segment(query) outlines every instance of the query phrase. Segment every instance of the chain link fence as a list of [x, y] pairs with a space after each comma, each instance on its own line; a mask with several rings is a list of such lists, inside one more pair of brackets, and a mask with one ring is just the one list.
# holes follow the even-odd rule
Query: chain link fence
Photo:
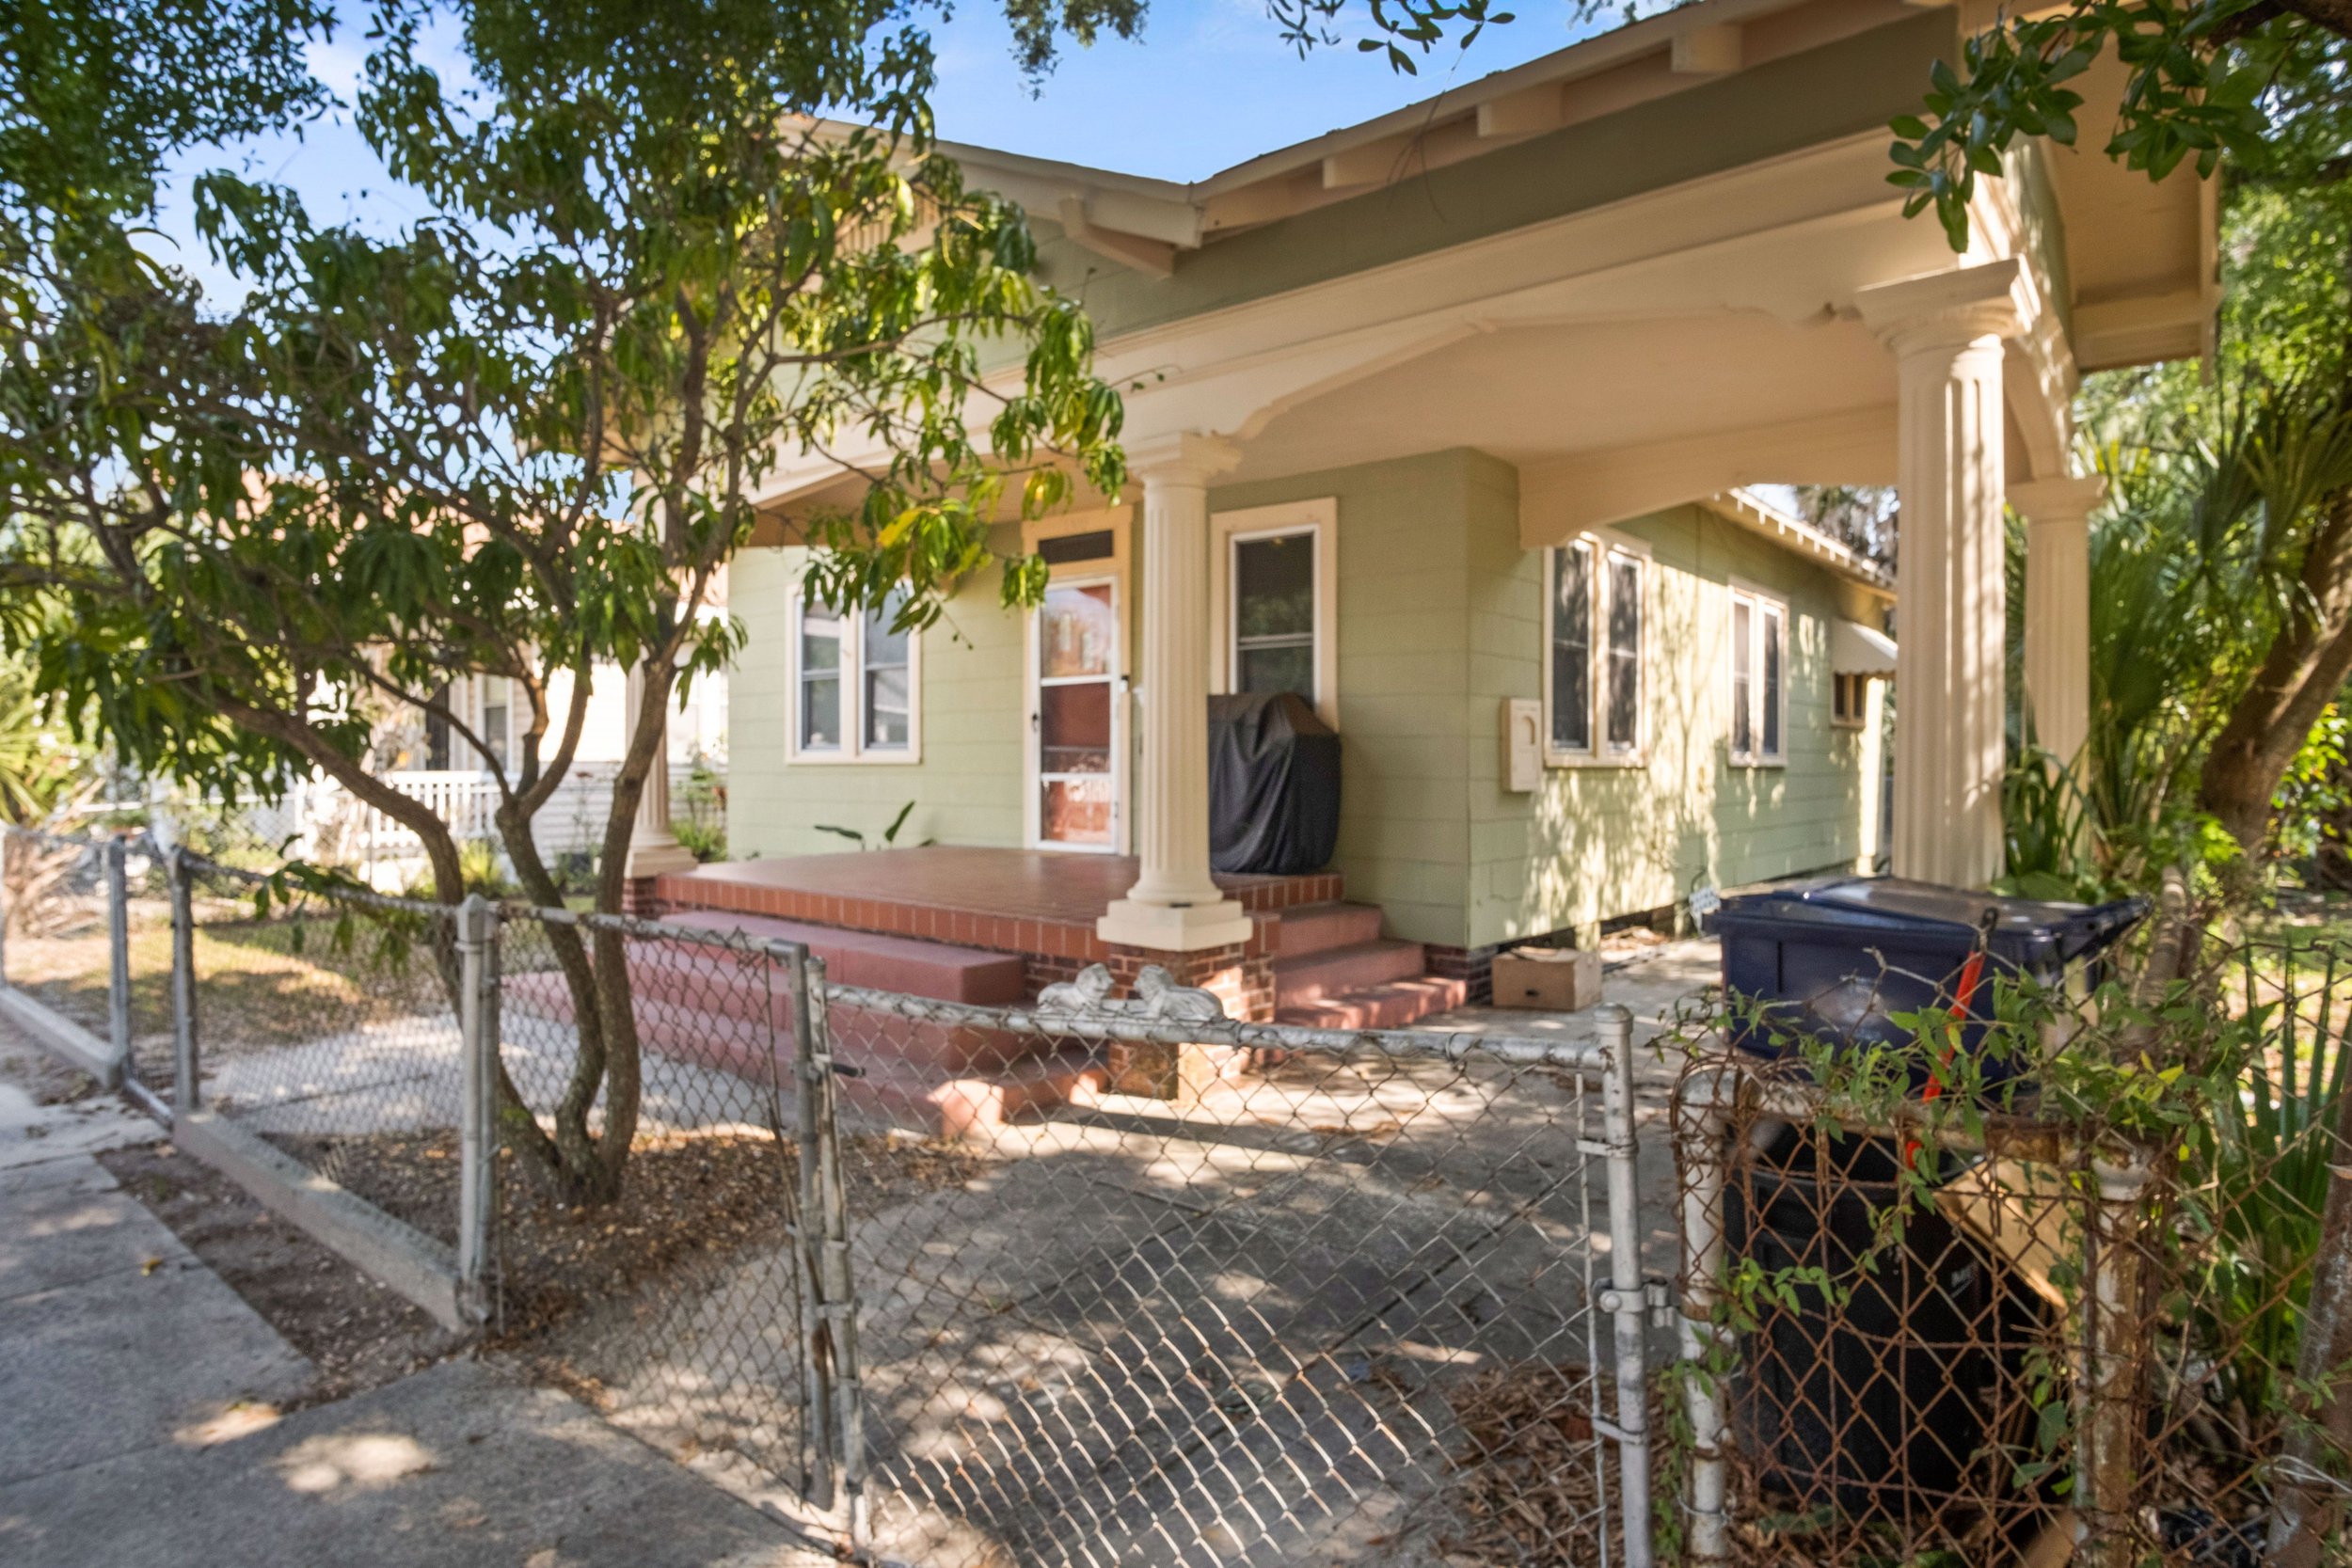
[[171, 982], [174, 934], [166, 860], [148, 834], [69, 835], [0, 825], [0, 980], [68, 1027], [58, 1032], [69, 1058], [106, 1085], [122, 1086], [150, 1113], [167, 1119], [174, 1055]]
[[[821, 1349], [850, 1463], [841, 1482], [861, 1536], [882, 1559], [935, 1564], [1648, 1562], [1645, 1295], [1631, 1197], [1630, 1020], [1618, 1012], [1609, 1048], [1436, 1033], [1354, 1034], [1229, 1023], [1210, 996], [1141, 980], [1138, 1000], [1111, 1002], [1100, 970], [1021, 1012], [961, 1006], [855, 988], [826, 987], [817, 1085], [845, 1131], [833, 1147], [848, 1212], [816, 1241], [824, 1295], [853, 1287], [857, 1311]], [[901, 1139], [952, 1129], [957, 1180], [914, 1194], [890, 1164]]]
[[[806, 1000], [804, 951], [796, 944], [598, 915], [514, 908], [503, 911], [498, 958], [500, 1106], [504, 1135], [494, 1245], [500, 1291], [496, 1329], [621, 1426], [741, 1492], [816, 1524], [801, 1499], [818, 1484], [803, 1414], [807, 1395], [800, 1326], [806, 1303], [794, 1253], [800, 1184], [793, 1062]], [[637, 1064], [634, 1101], [621, 1104], [589, 1073], [628, 1060]], [[616, 1196], [591, 1190], [627, 1150]], [[608, 989], [625, 974], [628, 1006]]]
[[[2024, 1076], [1998, 1089], [1950, 1051], [1962, 1035], [1921, 1022], [1921, 1045], [1949, 1094], [1923, 1099], [1911, 1052], [1839, 1057], [1817, 1049], [1770, 1062], [1701, 1040], [1676, 1094], [1683, 1209], [1688, 1556], [1696, 1564], [2094, 1563], [2258, 1568], [2283, 1543], [2282, 1503], [2344, 1496], [2346, 1458], [2315, 1442], [2296, 1369], [2331, 1166], [2347, 1163], [2338, 1134], [2352, 1017], [2352, 966], [2334, 946], [2260, 941], [2209, 954], [2190, 982], [2137, 1002], [2116, 988], [2087, 1003], [2024, 994], [2005, 998], [1986, 1049], [2010, 1045]], [[2352, 1562], [2352, 1538], [2335, 1530], [2312, 1561]]]
[[301, 871], [263, 876], [191, 854], [39, 842], [47, 891], [14, 901], [40, 917], [9, 939], [8, 974], [129, 1047], [125, 1083], [171, 1121], [176, 1139], [451, 1323], [469, 1323], [654, 1446], [800, 1524], [815, 1543], [926, 1567], [1216, 1563], [1649, 1563], [1650, 1323], [1661, 1298], [1640, 1270], [1629, 1017], [1613, 1012], [1599, 1044], [1418, 1032], [1339, 1033], [1244, 1024], [1149, 970], [1122, 1001], [1100, 970], [1026, 1007], [977, 1007], [829, 984], [804, 947], [696, 926], [469, 901], [455, 908], [387, 896]]
[[458, 1240], [457, 1147], [465, 1094], [464, 984], [459, 910], [338, 888], [292, 885], [191, 859], [186, 863], [195, 1007], [196, 1107], [261, 1138], [296, 1162], [449, 1247]]

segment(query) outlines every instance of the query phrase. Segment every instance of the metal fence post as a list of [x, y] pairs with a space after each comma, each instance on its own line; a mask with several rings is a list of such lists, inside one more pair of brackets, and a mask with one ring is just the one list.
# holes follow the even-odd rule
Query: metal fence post
[[824, 1426], [834, 1440], [831, 1467], [839, 1481], [833, 1505], [853, 1552], [861, 1547], [868, 1533], [861, 1379], [847, 1197], [838, 1136], [836, 1084], [830, 1045], [823, 960], [811, 956], [803, 959], [806, 1033], [798, 1037], [803, 1070], [803, 1125], [808, 1136], [802, 1152], [803, 1226], [811, 1229], [817, 1351], [824, 1365], [819, 1380], [831, 1398]]
[[171, 1002], [174, 1045], [174, 1119], [201, 1107], [192, 891], [184, 846], [174, 845], [166, 860], [172, 927]]
[[800, 1341], [803, 1379], [803, 1499], [820, 1511], [831, 1512], [834, 1501], [837, 1447], [832, 1433], [833, 1408], [830, 1357], [825, 1354], [827, 1315], [819, 1251], [823, 1227], [818, 1215], [821, 1162], [818, 1153], [820, 1053], [814, 1018], [819, 1003], [811, 998], [809, 959], [804, 949], [796, 947], [789, 957], [795, 1088], [797, 1183], [792, 1252], [805, 1308]]
[[2143, 1330], [2142, 1255], [2137, 1241], [2141, 1205], [2152, 1174], [2145, 1163], [2118, 1166], [2095, 1162], [2096, 1199], [2085, 1235], [2090, 1294], [2084, 1318], [2083, 1374], [2076, 1378], [2077, 1466], [2075, 1494], [2082, 1503], [2077, 1540], [2086, 1562], [2104, 1568], [2126, 1568], [2138, 1559], [2130, 1519], [2137, 1477], [2136, 1439], [2139, 1418], [2137, 1341]]
[[1713, 1073], [1688, 1079], [1679, 1086], [1675, 1104], [1677, 1160], [1682, 1173], [1680, 1354], [1685, 1364], [1682, 1386], [1692, 1437], [1685, 1499], [1687, 1560], [1702, 1567], [1730, 1562], [1725, 1403], [1719, 1379], [1725, 1375], [1730, 1339], [1716, 1319], [1728, 1250], [1724, 1213], [1728, 1114], [1737, 1093], [1730, 1068], [1719, 1067]]
[[1652, 1560], [1649, 1434], [1647, 1418], [1647, 1293], [1641, 1258], [1642, 1230], [1638, 1204], [1637, 1142], [1632, 1084], [1632, 1016], [1621, 1004], [1606, 1004], [1596, 1009], [1597, 1034], [1609, 1057], [1602, 1096], [1603, 1132], [1607, 1149], [1611, 1249], [1611, 1288], [1600, 1294], [1599, 1306], [1613, 1318], [1616, 1430], [1613, 1434], [1618, 1446], [1626, 1568], [1649, 1568]]
[[456, 1253], [461, 1307], [474, 1323], [486, 1322], [490, 1307], [488, 1277], [496, 1187], [495, 1084], [499, 1045], [500, 927], [498, 909], [479, 894], [469, 895], [458, 908], [456, 935], [460, 967], [461, 1086], [458, 1123], [460, 1148], [460, 1191]]
[[131, 1057], [132, 1039], [131, 975], [128, 922], [127, 844], [119, 837], [109, 840], [103, 851], [108, 903], [109, 972], [108, 1009], [109, 1042], [118, 1063], [127, 1067]]

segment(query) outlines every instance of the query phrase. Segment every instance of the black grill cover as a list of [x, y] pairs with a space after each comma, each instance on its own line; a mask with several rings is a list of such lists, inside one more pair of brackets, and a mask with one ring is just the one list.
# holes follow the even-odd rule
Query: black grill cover
[[1340, 738], [1300, 696], [1286, 692], [1212, 696], [1209, 700], [1210, 836], [1212, 867], [1218, 873], [1304, 874], [1327, 865], [1336, 845], [1341, 790]]

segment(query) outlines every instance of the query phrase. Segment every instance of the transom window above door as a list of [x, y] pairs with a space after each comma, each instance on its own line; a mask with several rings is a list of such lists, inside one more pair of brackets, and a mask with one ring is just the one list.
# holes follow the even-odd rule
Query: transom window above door
[[1336, 501], [1328, 498], [1212, 515], [1212, 690], [1221, 693], [1294, 692], [1312, 704], [1326, 722], [1337, 725], [1336, 613]]
[[796, 604], [792, 640], [792, 758], [798, 761], [912, 761], [918, 754], [919, 717], [917, 696], [918, 632], [894, 630], [892, 624], [906, 595], [898, 590], [882, 607], [847, 613], [805, 597]]

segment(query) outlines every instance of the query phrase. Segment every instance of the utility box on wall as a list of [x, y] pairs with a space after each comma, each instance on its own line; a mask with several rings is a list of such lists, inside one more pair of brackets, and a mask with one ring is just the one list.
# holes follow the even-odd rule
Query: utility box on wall
[[1524, 794], [1537, 789], [1541, 780], [1543, 759], [1541, 703], [1534, 699], [1503, 699], [1502, 721], [1502, 771], [1506, 790]]

